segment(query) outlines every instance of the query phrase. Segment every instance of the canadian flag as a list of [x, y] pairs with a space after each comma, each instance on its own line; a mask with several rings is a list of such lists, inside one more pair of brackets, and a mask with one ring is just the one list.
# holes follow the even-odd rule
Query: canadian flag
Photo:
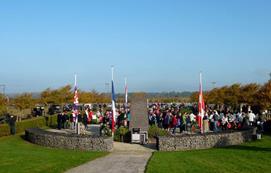
[[201, 133], [203, 133], [203, 119], [205, 111], [204, 112], [205, 107], [203, 95], [202, 86], [202, 75], [200, 72], [200, 80], [199, 95], [198, 110], [199, 114], [198, 112], [198, 123], [201, 130]]

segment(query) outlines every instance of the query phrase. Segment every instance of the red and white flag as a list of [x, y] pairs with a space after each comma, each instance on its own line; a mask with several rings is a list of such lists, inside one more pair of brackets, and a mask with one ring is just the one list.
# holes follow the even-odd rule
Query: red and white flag
[[77, 85], [77, 77], [75, 74], [75, 78], [74, 93], [74, 100], [73, 104], [74, 102], [73, 109], [73, 117], [74, 117], [76, 124], [78, 121], [78, 117], [77, 117], [79, 113], [78, 110], [79, 99]]
[[200, 82], [199, 95], [198, 110], [199, 114], [198, 112], [198, 123], [201, 130], [201, 133], [203, 133], [203, 119], [205, 111], [205, 107], [203, 95], [202, 86], [202, 75], [200, 72]]

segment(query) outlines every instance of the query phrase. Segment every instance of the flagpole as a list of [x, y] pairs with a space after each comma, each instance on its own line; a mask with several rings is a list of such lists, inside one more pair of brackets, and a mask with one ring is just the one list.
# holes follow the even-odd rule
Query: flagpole
[[201, 125], [200, 123], [201, 130], [201, 134], [203, 134], [203, 126], [202, 128], [203, 124], [202, 120], [203, 122], [202, 111], [202, 74], [200, 71], [200, 96], [201, 94], [200, 103], [201, 103], [200, 108], [201, 106], [200, 119], [201, 117], [200, 121]]
[[111, 76], [112, 74], [111, 78], [112, 76], [111, 80], [112, 78], [112, 84], [111, 82], [112, 88], [112, 94], [111, 92], [112, 96], [112, 136], [114, 140], [114, 135], [115, 121], [115, 102], [113, 96], [114, 98], [113, 93], [114, 95], [113, 91], [114, 93], [113, 89], [114, 91], [114, 85], [113, 87], [114, 83], [114, 67], [112, 64], [111, 69]]
[[127, 88], [127, 77], [125, 77], [125, 111], [127, 108], [128, 104], [127, 93], [128, 95], [127, 91], [128, 93]]
[[112, 64], [111, 69], [112, 78], [111, 78], [113, 82], [114, 78], [114, 66]]
[[74, 82], [74, 87], [78, 86], [77, 85], [77, 75], [75, 73], [74, 77], [75, 81], [74, 80], [75, 84]]
[[[75, 121], [75, 130], [76, 134], [79, 134], [78, 125], [78, 114], [76, 113], [77, 109], [76, 111], [77, 107], [76, 99], [74, 101], [74, 107]], [[76, 96], [76, 94], [77, 90], [76, 92], [77, 88], [77, 74], [75, 74], [74, 77], [74, 99], [75, 99], [77, 98], [75, 98]]]
[[201, 125], [200, 124], [201, 127], [201, 132], [203, 135], [203, 122], [204, 112], [203, 108], [204, 110], [203, 105], [203, 93], [202, 89], [203, 91], [202, 80], [202, 72], [200, 72], [200, 90], [201, 100], [200, 101], [201, 103], [200, 107], [201, 105], [201, 110], [200, 115], [201, 121], [200, 119]]

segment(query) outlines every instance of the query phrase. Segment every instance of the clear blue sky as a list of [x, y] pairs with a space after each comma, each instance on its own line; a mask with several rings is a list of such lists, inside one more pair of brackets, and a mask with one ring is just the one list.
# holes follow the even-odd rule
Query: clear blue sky
[[54, 88], [73, 83], [73, 75], [77, 73], [79, 89], [88, 90], [95, 89], [102, 92], [106, 90], [105, 83], [110, 82], [111, 75], [110, 66], [115, 65], [116, 92], [123, 92], [124, 78], [127, 75], [130, 91], [171, 91], [198, 90], [199, 72], [203, 71], [203, 79], [204, 89], [212, 88], [211, 82], [215, 81], [217, 86], [228, 85], [236, 82], [245, 83], [254, 82], [263, 83], [269, 79], [268, 74], [271, 70], [271, 0], [265, 0], [169, 0], [109, 0], [105, 1], [101, 0], [94, 1], [70, 0], [0, 0], [0, 57], [1, 61], [0, 76], [0, 83], [7, 84], [7, 92], [41, 91], [48, 87]]

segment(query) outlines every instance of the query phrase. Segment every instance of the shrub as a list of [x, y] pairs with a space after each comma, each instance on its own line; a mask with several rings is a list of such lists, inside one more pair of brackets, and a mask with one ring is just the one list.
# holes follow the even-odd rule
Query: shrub
[[10, 129], [8, 125], [9, 124], [1, 124], [0, 127], [0, 137], [5, 136], [11, 135], [10, 134]]
[[35, 118], [27, 120], [26, 120], [19, 122], [16, 123], [16, 132], [19, 133], [23, 132], [27, 129], [29, 128], [42, 127], [46, 126], [46, 122], [45, 117], [37, 117], [39, 118]]
[[[57, 123], [57, 116], [55, 115], [53, 116], [44, 116], [31, 119], [20, 121], [22, 122], [16, 122], [16, 133], [23, 133], [26, 129], [31, 128], [39, 127], [40, 128], [47, 126], [55, 126]], [[10, 135], [10, 128], [8, 124], [1, 124], [0, 127], [0, 137], [2, 136], [6, 136]]]
[[128, 128], [122, 126], [116, 130], [114, 136], [114, 141], [122, 142], [126, 141], [127, 143], [130, 139], [130, 133]]
[[49, 115], [51, 116], [45, 116], [46, 124], [46, 126], [51, 127], [56, 127], [57, 125], [57, 115], [52, 115], [54, 116]]
[[151, 126], [150, 126], [148, 130], [148, 134], [149, 138], [154, 138], [158, 136], [167, 136], [171, 134], [167, 131], [163, 129], [156, 127], [158, 126], [153, 125]]
[[103, 136], [112, 137], [112, 130], [105, 124], [101, 124], [100, 135]]

